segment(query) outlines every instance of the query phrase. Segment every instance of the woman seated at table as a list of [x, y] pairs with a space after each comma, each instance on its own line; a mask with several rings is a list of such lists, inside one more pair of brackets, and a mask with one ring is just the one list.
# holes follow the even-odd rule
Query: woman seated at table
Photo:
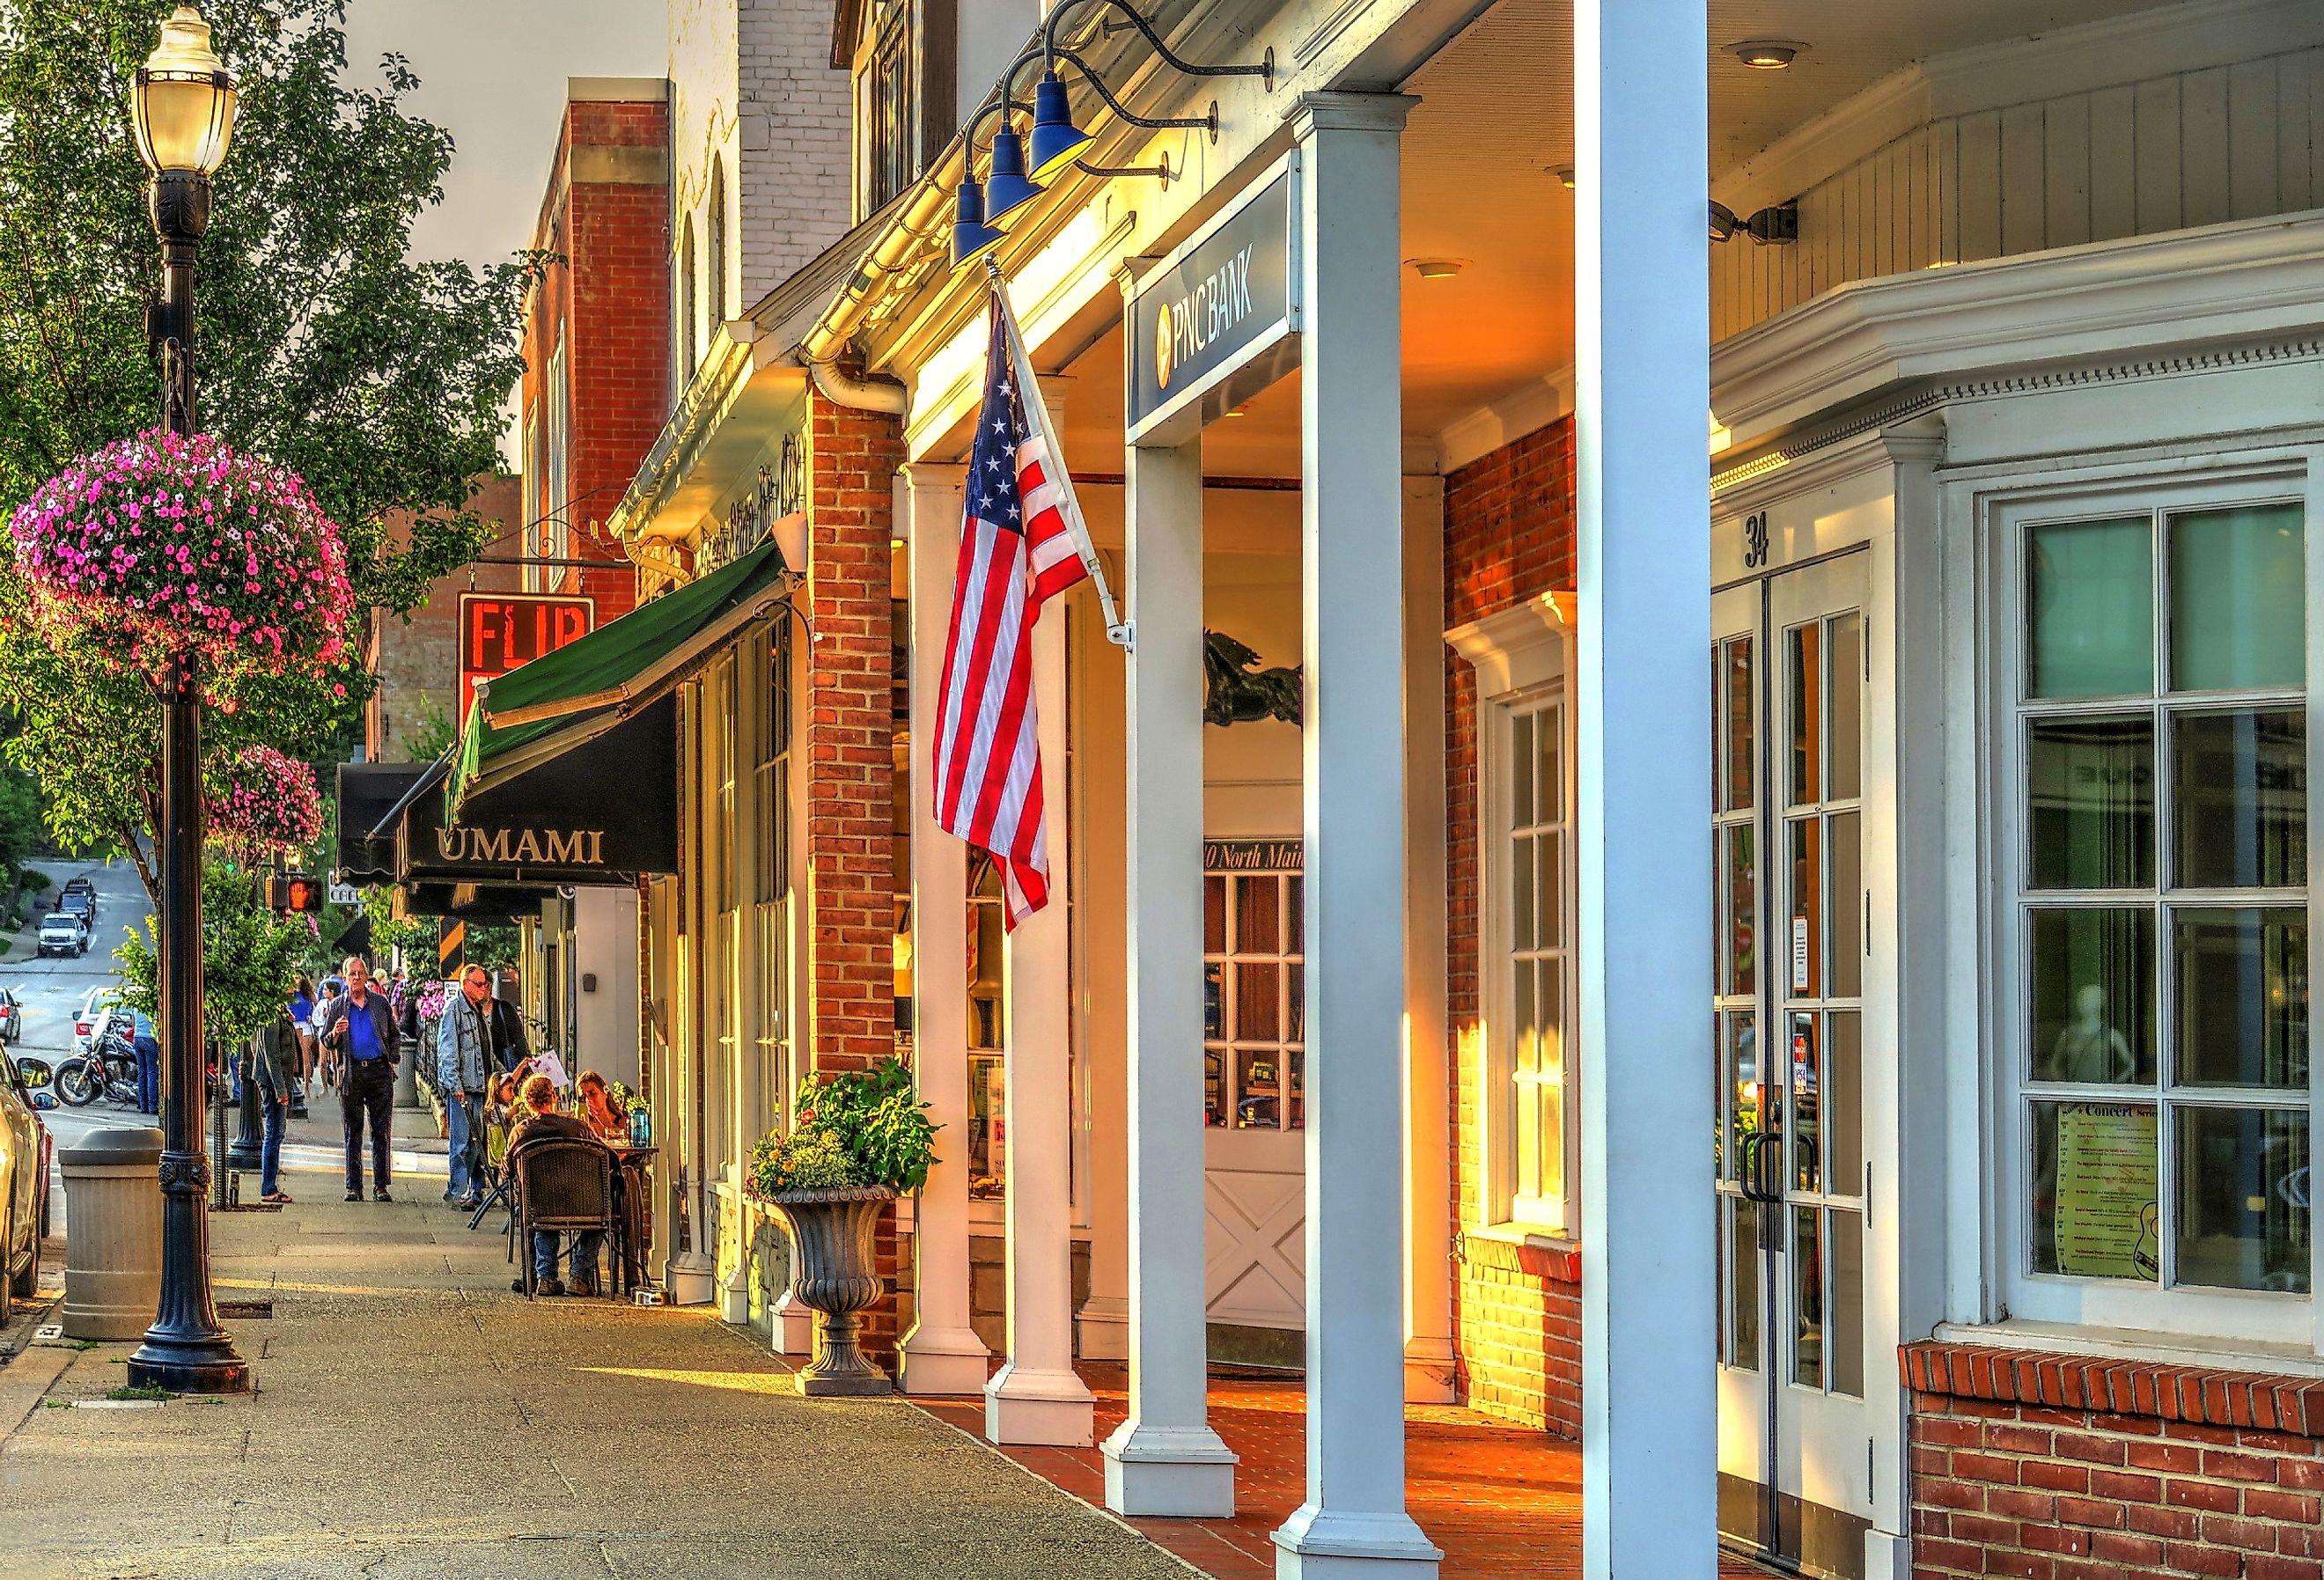
[[[532, 1114], [512, 1131], [507, 1152], [512, 1166], [526, 1146], [549, 1140], [579, 1140], [601, 1145], [584, 1121], [558, 1112], [558, 1093], [547, 1076], [534, 1075], [525, 1082], [518, 1095]], [[587, 1298], [599, 1293], [598, 1265], [605, 1237], [602, 1230], [577, 1231], [569, 1257], [572, 1292]], [[535, 1230], [531, 1236], [535, 1282], [539, 1292], [554, 1297], [567, 1293], [567, 1283], [555, 1277], [559, 1234], [554, 1231]], [[511, 1288], [523, 1293], [523, 1280], [517, 1280]]]
[[614, 1144], [625, 1144], [629, 1139], [628, 1116], [615, 1108], [606, 1083], [597, 1072], [585, 1069], [576, 1078], [576, 1088], [577, 1116], [584, 1120], [600, 1140]]
[[512, 1129], [521, 1117], [518, 1110], [517, 1081], [513, 1073], [504, 1073], [499, 1076], [486, 1095], [484, 1111], [484, 1150], [487, 1170], [494, 1179], [500, 1177]]

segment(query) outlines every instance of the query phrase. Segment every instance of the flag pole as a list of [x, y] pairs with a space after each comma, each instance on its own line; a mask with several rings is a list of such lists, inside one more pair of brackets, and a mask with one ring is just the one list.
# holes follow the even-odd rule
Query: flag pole
[[1099, 596], [1109, 642], [1126, 650], [1133, 644], [1134, 626], [1121, 618], [1084, 519], [1063, 453], [1019, 331], [1004, 279], [993, 258], [990, 254], [983, 260], [999, 308], [1014, 371], [1028, 399], [1024, 402], [1056, 467], [1062, 485], [1061, 513], [1072, 536], [1075, 550]]

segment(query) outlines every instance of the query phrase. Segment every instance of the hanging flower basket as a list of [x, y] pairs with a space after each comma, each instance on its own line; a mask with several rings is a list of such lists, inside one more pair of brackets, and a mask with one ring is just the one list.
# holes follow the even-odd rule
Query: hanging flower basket
[[241, 676], [324, 669], [346, 656], [355, 612], [340, 532], [298, 475], [205, 435], [184, 437], [149, 430], [83, 457], [36, 489], [9, 522], [15, 561], [29, 590], [28, 619], [52, 647], [80, 640], [116, 667], [160, 679], [172, 653], [192, 654], [211, 693]]
[[223, 772], [213, 776], [205, 794], [205, 818], [210, 836], [238, 855], [252, 859], [293, 855], [311, 847], [323, 832], [323, 813], [315, 775], [308, 765], [270, 747], [254, 746], [244, 749]]

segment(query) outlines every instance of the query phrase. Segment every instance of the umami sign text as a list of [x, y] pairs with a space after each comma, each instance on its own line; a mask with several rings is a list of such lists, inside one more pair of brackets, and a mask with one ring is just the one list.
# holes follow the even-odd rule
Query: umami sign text
[[603, 865], [604, 829], [492, 828], [456, 825], [437, 829], [436, 841], [439, 859], [447, 863], [494, 863], [518, 865], [564, 867]]

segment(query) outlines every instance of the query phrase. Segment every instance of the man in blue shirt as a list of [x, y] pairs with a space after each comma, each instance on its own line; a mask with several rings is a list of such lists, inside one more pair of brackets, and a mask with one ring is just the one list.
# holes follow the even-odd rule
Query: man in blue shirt
[[323, 1030], [323, 1043], [337, 1057], [342, 1071], [340, 1092], [346, 1153], [346, 1201], [362, 1200], [363, 1131], [367, 1116], [370, 1127], [374, 1201], [390, 1202], [392, 1126], [394, 1074], [400, 1044], [387, 993], [374, 987], [366, 963], [359, 956], [348, 956], [342, 969], [347, 984], [347, 994], [330, 1003]]

